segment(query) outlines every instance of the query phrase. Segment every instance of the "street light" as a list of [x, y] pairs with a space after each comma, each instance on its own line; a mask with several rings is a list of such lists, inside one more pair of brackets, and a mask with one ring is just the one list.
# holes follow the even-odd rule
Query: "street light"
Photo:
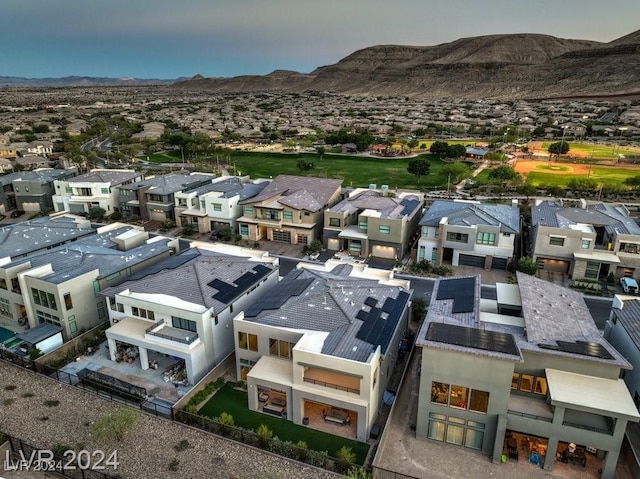
[[562, 135], [559, 149], [560, 153], [558, 153], [558, 159], [563, 149], [565, 134], [566, 130], [566, 126], [562, 126]]

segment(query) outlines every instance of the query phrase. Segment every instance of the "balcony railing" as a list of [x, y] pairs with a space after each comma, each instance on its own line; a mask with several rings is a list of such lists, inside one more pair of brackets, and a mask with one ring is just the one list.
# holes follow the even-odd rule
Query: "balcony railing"
[[613, 429], [610, 430], [587, 425], [565, 421], [563, 421], [563, 425], [566, 426], [573, 427], [585, 430], [596, 432], [601, 434], [612, 435], [613, 435]]
[[304, 377], [303, 380], [305, 382], [329, 388], [343, 391], [356, 394], [360, 394], [360, 390], [351, 388], [344, 386], [327, 382]]
[[511, 410], [507, 410], [507, 414], [509, 414], [519, 416], [525, 418], [542, 421], [551, 423], [552, 422], [552, 418], [544, 417], [517, 411]]
[[[160, 338], [189, 345], [196, 341], [200, 337], [196, 332], [186, 331], [166, 325], [165, 320], [161, 320], [154, 323], [144, 331], [145, 333]], [[168, 331], [166, 333], [160, 332], [164, 330]]]

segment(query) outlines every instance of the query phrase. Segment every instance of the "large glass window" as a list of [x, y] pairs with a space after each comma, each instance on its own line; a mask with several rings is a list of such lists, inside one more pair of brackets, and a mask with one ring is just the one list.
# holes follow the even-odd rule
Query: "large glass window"
[[521, 377], [520, 390], [526, 392], [531, 392], [533, 389], [533, 384], [534, 376], [530, 375], [523, 374]]
[[181, 329], [194, 332], [197, 332], [197, 324], [195, 321], [182, 318], [178, 317], [172, 316], [172, 326], [175, 328]]
[[484, 432], [482, 431], [471, 429], [467, 429], [465, 439], [465, 447], [480, 450], [482, 449]]
[[536, 379], [534, 392], [538, 394], [546, 395], [547, 391], [547, 385], [546, 378], [542, 377], [537, 377]]
[[283, 219], [285, 220], [292, 221], [293, 219], [293, 212], [289, 211], [284, 211], [283, 214]]
[[432, 402], [439, 404], [448, 405], [449, 389], [449, 384], [442, 383], [438, 382], [432, 382]]
[[249, 206], [245, 206], [243, 209], [243, 214], [246, 216], [253, 216], [254, 213], [253, 208], [254, 207]]
[[468, 404], [468, 393], [469, 389], [463, 386], [451, 385], [451, 393], [450, 406], [456, 408], [466, 409]]
[[453, 232], [447, 232], [447, 238], [446, 236], [447, 241], [460, 242], [467, 243], [468, 241], [468, 234]]
[[469, 405], [469, 410], [480, 413], [486, 414], [488, 409], [489, 396], [489, 392], [478, 390], [471, 390]]
[[496, 243], [496, 235], [495, 233], [483, 232], [478, 232], [477, 235], [476, 242], [477, 244], [490, 245], [495, 245]]
[[8, 317], [12, 317], [11, 307], [9, 301], [3, 298], [0, 298], [0, 315]]
[[446, 427], [445, 423], [430, 420], [428, 427], [428, 438], [431, 439], [443, 442], [444, 440]]
[[218, 203], [214, 203], [212, 204], [213, 208], [213, 211], [220, 212], [222, 209], [222, 205]]
[[388, 225], [380, 225], [379, 228], [379, 232], [382, 234], [390, 234], [390, 226]]
[[447, 425], [446, 440], [447, 443], [459, 445], [463, 445], [464, 437], [464, 433], [465, 429], [461, 426], [450, 424]]
[[65, 308], [67, 310], [73, 309], [73, 305], [71, 295], [70, 293], [66, 293], [64, 296]]
[[243, 349], [258, 352], [258, 340], [257, 335], [247, 333], [243, 332], [238, 333], [239, 344], [239, 348]]
[[620, 245], [620, 251], [622, 252], [629, 253], [638, 254], [640, 250], [639, 245], [634, 243], [626, 243], [622, 242]]
[[584, 273], [585, 278], [592, 279], [597, 279], [599, 274], [600, 268], [600, 264], [599, 262], [587, 261], [586, 265], [585, 274]]
[[329, 226], [334, 227], [340, 227], [341, 225], [341, 219], [339, 218], [329, 218]]
[[270, 338], [269, 340], [270, 344], [270, 355], [288, 359], [291, 359], [292, 357], [291, 351], [294, 345], [294, 344], [287, 342], [287, 341]]
[[241, 224], [239, 227], [239, 229], [240, 235], [244, 236], [248, 236], [249, 234], [249, 228], [247, 224]]
[[280, 212], [276, 210], [264, 210], [264, 211], [263, 215], [264, 219], [269, 220], [278, 221], [280, 216]]
[[520, 377], [519, 373], [515, 373], [515, 371], [512, 375], [511, 389], [518, 389], [519, 381], [519, 377]]
[[43, 306], [52, 309], [57, 309], [57, 305], [55, 300], [55, 296], [51, 293], [50, 293], [32, 288], [32, 294], [35, 304]]
[[359, 229], [363, 231], [367, 231], [368, 226], [368, 222], [366, 221], [360, 221], [359, 224]]
[[590, 247], [591, 241], [589, 240], [583, 240], [585, 239], [581, 240], [581, 248], [584, 249], [589, 249]]

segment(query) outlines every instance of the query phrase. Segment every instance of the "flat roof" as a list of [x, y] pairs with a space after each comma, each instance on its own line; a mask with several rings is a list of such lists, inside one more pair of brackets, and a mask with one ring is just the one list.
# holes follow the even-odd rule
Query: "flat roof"
[[515, 306], [521, 307], [522, 305], [519, 286], [516, 284], [496, 283], [496, 295], [498, 304], [504, 305]]
[[622, 379], [609, 379], [546, 368], [545, 372], [552, 405], [565, 406], [574, 409], [578, 407], [583, 410], [599, 414], [610, 414], [637, 422], [640, 418], [640, 414], [631, 397], [626, 385]]
[[618, 264], [621, 262], [618, 256], [614, 254], [606, 252], [594, 251], [591, 253], [586, 254], [580, 253], [573, 253], [574, 258], [589, 260], [606, 262], [607, 263], [614, 263]]
[[269, 356], [263, 355], [247, 374], [247, 379], [252, 378], [261, 381], [266, 381], [276, 383], [283, 386], [292, 387], [293, 385], [293, 364], [290, 360], [281, 359]]
[[42, 323], [42, 324], [18, 334], [17, 337], [19, 339], [27, 342], [34, 345], [58, 333], [62, 332], [63, 328], [60, 326], [48, 323]]

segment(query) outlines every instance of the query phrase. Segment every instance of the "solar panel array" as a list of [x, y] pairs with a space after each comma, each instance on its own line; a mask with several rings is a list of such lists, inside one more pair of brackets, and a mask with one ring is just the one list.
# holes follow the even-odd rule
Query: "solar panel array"
[[216, 278], [208, 283], [209, 286], [219, 291], [212, 297], [224, 304], [228, 304], [256, 284], [263, 278], [268, 275], [271, 269], [263, 265], [255, 265], [252, 271], [248, 271], [235, 280], [235, 284], [231, 284]]
[[255, 317], [264, 310], [275, 310], [280, 308], [291, 296], [300, 296], [315, 279], [309, 278], [298, 279], [298, 275], [289, 275], [270, 290], [268, 295], [263, 296], [260, 300], [245, 311], [245, 317]]
[[556, 341], [557, 345], [547, 344], [537, 344], [540, 348], [559, 351], [604, 359], [615, 359], [604, 346], [598, 343], [581, 341], [572, 342], [562, 341]]
[[483, 350], [496, 352], [513, 355], [520, 355], [512, 334], [493, 331], [487, 331], [463, 326], [434, 322], [429, 325], [426, 336], [427, 340], [431, 341]]
[[404, 208], [401, 213], [403, 215], [407, 215], [411, 213], [418, 205], [420, 201], [416, 199], [408, 199], [404, 198], [400, 203]]
[[[383, 310], [378, 307], [373, 307], [367, 312], [364, 310], [359, 310], [367, 314], [355, 338], [357, 338], [375, 346], [380, 345], [383, 353], [385, 353], [391, 340], [410, 296], [407, 292], [401, 291], [396, 299], [388, 298], [385, 302], [385, 306], [389, 311], [382, 314]], [[375, 299], [370, 297], [365, 300], [365, 305], [371, 299]], [[364, 316], [360, 312], [355, 316], [361, 319], [358, 315]]]
[[453, 306], [452, 313], [464, 313], [474, 311], [475, 287], [475, 278], [459, 278], [451, 279], [441, 280], [438, 286], [437, 300], [442, 300], [453, 299]]

